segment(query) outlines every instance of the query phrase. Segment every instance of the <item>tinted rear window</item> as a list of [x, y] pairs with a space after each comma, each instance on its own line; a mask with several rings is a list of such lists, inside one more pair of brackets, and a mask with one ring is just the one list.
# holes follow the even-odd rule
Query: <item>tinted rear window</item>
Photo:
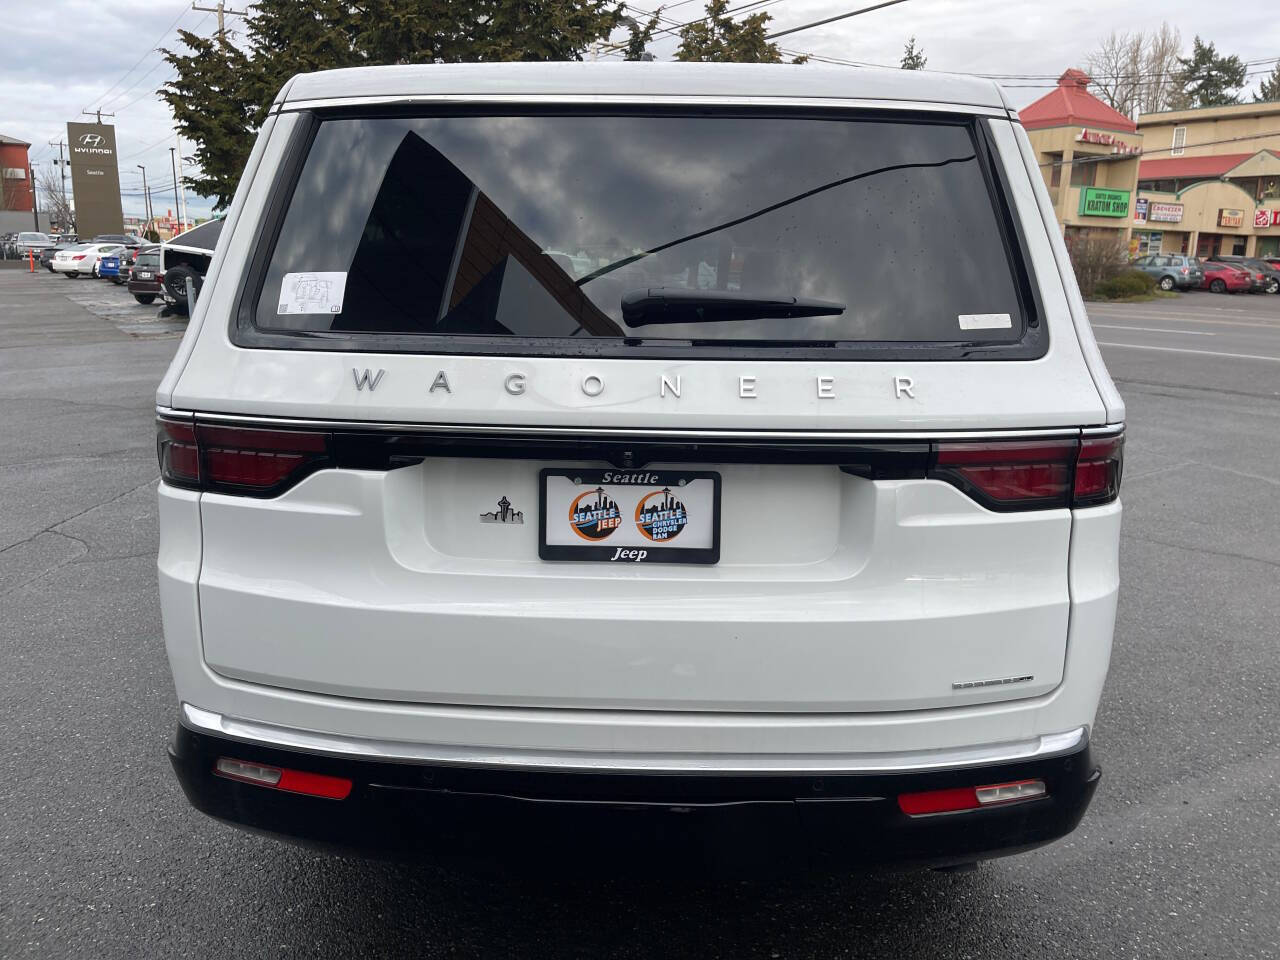
[[[979, 140], [969, 122], [741, 116], [518, 116], [335, 118], [319, 123], [249, 309], [258, 330], [288, 333], [522, 338], [543, 341], [611, 338], [618, 345], [656, 342], [835, 345], [869, 341], [1012, 343], [1021, 339], [1026, 321], [1015, 263], [982, 160]], [[779, 300], [795, 296], [829, 304], [822, 316], [757, 316], [751, 307], [718, 314], [714, 305], [726, 298]], [[639, 324], [624, 321], [622, 303], [647, 292], [712, 304]]]

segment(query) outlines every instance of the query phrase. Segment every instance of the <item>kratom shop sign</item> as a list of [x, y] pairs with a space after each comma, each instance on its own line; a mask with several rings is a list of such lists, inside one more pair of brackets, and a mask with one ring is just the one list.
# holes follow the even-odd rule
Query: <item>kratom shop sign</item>
[[1128, 191], [1124, 191], [1102, 188], [1086, 187], [1080, 192], [1079, 215], [1119, 218], [1128, 216], [1129, 212], [1130, 195]]

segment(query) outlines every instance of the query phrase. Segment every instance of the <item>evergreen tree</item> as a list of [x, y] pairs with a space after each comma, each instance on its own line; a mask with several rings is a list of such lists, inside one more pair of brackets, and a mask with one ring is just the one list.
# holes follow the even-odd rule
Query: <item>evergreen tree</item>
[[1262, 79], [1258, 93], [1255, 98], [1258, 101], [1280, 101], [1280, 63], [1278, 63], [1270, 75]]
[[1194, 39], [1192, 55], [1187, 58], [1178, 57], [1179, 70], [1177, 76], [1179, 95], [1176, 99], [1175, 108], [1194, 108], [1227, 105], [1239, 102], [1239, 89], [1245, 84], [1246, 66], [1237, 55], [1225, 56], [1218, 54], [1213, 43], [1204, 44], [1198, 35]]
[[245, 48], [180, 30], [184, 51], [163, 51], [178, 75], [159, 92], [172, 108], [179, 133], [195, 143], [199, 172], [185, 181], [197, 192], [214, 198], [219, 210], [228, 206], [268, 106], [285, 82], [297, 73], [352, 66], [405, 63], [575, 60], [596, 40], [607, 38], [623, 15], [614, 0], [292, 0], [258, 0], [247, 15]]
[[922, 50], [916, 46], [916, 38], [912, 35], [905, 46], [900, 65], [901, 69], [908, 70], [922, 70], [926, 67], [927, 59]]
[[[626, 45], [623, 49], [625, 61], [638, 61], [646, 59], [647, 45], [652, 41], [653, 35], [658, 25], [662, 7], [658, 7], [643, 27], [633, 18], [624, 16], [622, 23], [630, 30]], [[652, 55], [648, 55], [648, 59], [653, 59]]]
[[[778, 45], [767, 40], [767, 25], [772, 18], [770, 14], [763, 12], [750, 15], [738, 22], [726, 15], [729, 0], [708, 0], [704, 17], [685, 26], [680, 32], [681, 44], [675, 55], [676, 60], [687, 61], [781, 63], [784, 58]], [[794, 59], [792, 63], [803, 63], [807, 58], [802, 56]]]

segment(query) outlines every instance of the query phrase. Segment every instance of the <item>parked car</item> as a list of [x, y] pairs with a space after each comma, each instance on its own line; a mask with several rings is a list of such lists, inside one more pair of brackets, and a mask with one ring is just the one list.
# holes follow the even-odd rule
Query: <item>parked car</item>
[[116, 243], [129, 249], [136, 249], [148, 243], [145, 239], [136, 235], [126, 234], [98, 234], [92, 240], [92, 242], [101, 242]]
[[97, 275], [98, 262], [104, 256], [119, 254], [124, 249], [120, 244], [106, 243], [88, 243], [74, 246], [56, 254], [52, 263], [53, 270], [62, 274], [69, 279], [73, 279], [83, 274]]
[[138, 252], [127, 282], [129, 291], [140, 304], [152, 304], [161, 293], [163, 280], [160, 250], [158, 244], [141, 248]]
[[30, 254], [34, 254], [38, 257], [43, 251], [55, 245], [48, 235], [42, 232], [27, 231], [18, 233], [13, 243], [13, 249], [16, 256], [25, 259]]
[[208, 221], [190, 229], [160, 246], [161, 265], [160, 272], [163, 278], [163, 294], [165, 301], [184, 314], [189, 308], [187, 300], [187, 284], [190, 279], [193, 288], [198, 293], [211, 264], [224, 221], [220, 218]]
[[1240, 257], [1225, 255], [1220, 255], [1209, 258], [1213, 261], [1227, 263], [1238, 267], [1251, 274], [1251, 292], [1280, 293], [1280, 267], [1275, 266], [1262, 258]]
[[79, 246], [78, 242], [69, 241], [65, 242], [60, 240], [57, 244], [47, 248], [40, 253], [39, 265], [53, 273], [53, 260], [58, 252], [69, 249], [74, 246]]
[[1138, 258], [1131, 266], [1156, 278], [1157, 285], [1163, 290], [1188, 289], [1199, 286], [1203, 278], [1203, 271], [1200, 260], [1196, 257], [1177, 254], [1172, 255], [1152, 255]]
[[[159, 589], [166, 646], [180, 704], [171, 763], [196, 808], [244, 828], [359, 850], [511, 856], [522, 846], [559, 861], [596, 852], [618, 869], [620, 838], [767, 849], [785, 863], [865, 861], [955, 866], [1052, 842], [1077, 826], [1101, 777], [1090, 739], [1110, 655], [1117, 592], [1124, 409], [1091, 334], [1041, 175], [1025, 161], [1018, 124], [993, 81], [912, 71], [677, 62], [639, 72], [624, 64], [506, 63], [377, 67], [295, 76], [277, 100], [229, 211], [225, 238], [158, 395]], [[565, 252], [587, 249], [603, 261], [582, 277]], [[312, 109], [355, 89], [360, 101], [336, 115]], [[520, 90], [518, 112], [492, 91]], [[670, 109], [692, 97], [697, 115]]]
[[1250, 272], [1234, 264], [1212, 260], [1203, 262], [1204, 277], [1200, 285], [1201, 289], [1208, 289], [1216, 293], [1226, 293], [1249, 292], [1252, 288], [1254, 281]]

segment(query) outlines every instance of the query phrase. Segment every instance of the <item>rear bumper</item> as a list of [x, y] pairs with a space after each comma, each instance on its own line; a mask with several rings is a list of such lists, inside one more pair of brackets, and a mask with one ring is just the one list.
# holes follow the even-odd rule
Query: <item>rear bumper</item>
[[[1101, 775], [1083, 736], [1066, 752], [977, 765], [858, 773], [794, 772], [783, 774], [608, 772], [381, 760], [328, 755], [220, 736], [179, 725], [169, 755], [184, 792], [196, 809], [235, 826], [329, 849], [375, 856], [436, 859], [469, 858], [538, 867], [596, 862], [617, 870], [658, 859], [777, 870], [868, 865], [944, 866], [1019, 852], [1054, 841], [1073, 830], [1085, 812]], [[897, 805], [898, 794], [996, 783], [1039, 778], [1047, 785], [1047, 796], [1005, 806], [921, 817], [906, 816]], [[355, 785], [346, 800], [330, 800], [279, 791], [220, 777], [213, 772], [218, 757], [225, 757], [350, 779]]]

